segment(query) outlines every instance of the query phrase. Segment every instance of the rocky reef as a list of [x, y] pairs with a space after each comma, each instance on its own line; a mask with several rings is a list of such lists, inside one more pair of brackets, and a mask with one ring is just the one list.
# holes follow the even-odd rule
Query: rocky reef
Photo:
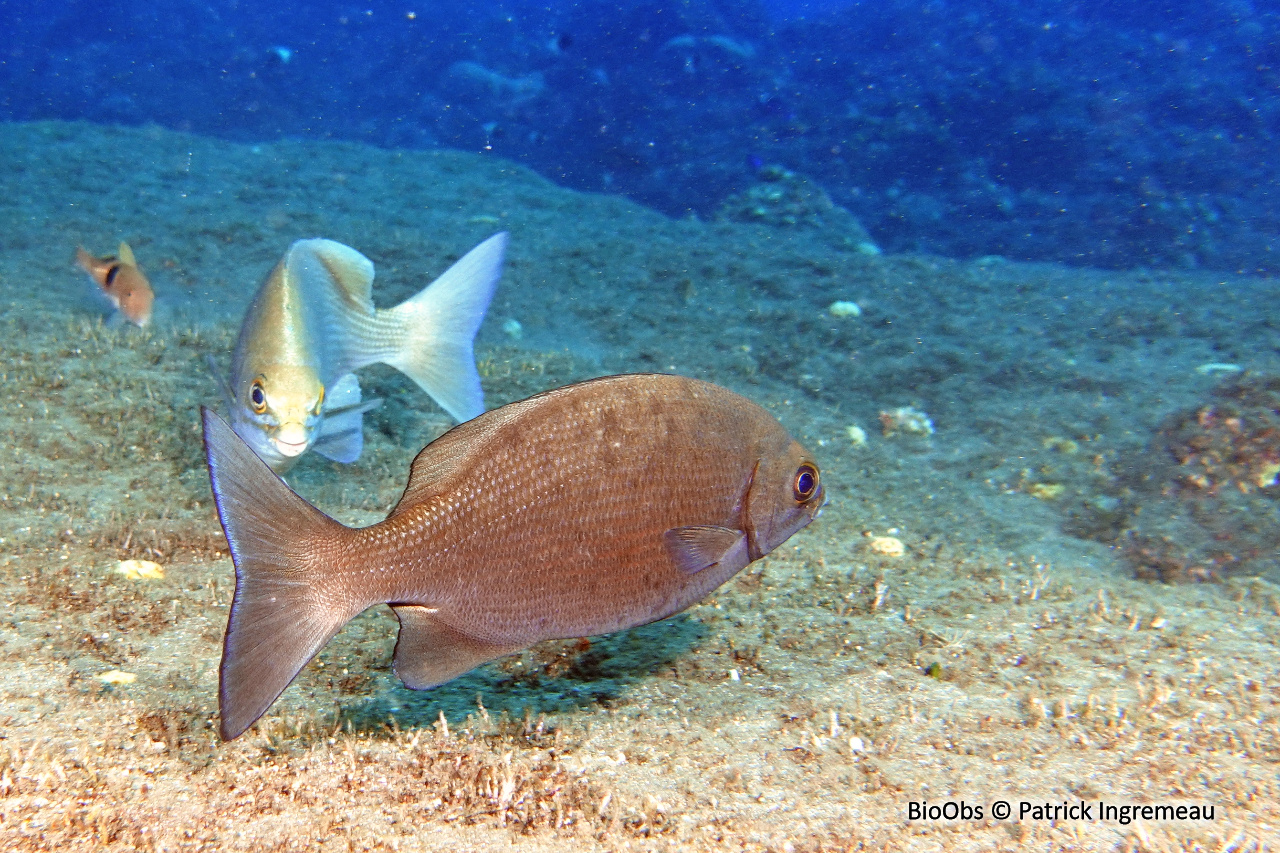
[[1280, 490], [1280, 377], [1245, 375], [1222, 382], [1201, 405], [1179, 411], [1166, 419], [1146, 449], [1119, 460], [1104, 491], [1083, 501], [1072, 515], [1073, 532], [1119, 546], [1138, 577], [1173, 582], [1208, 581], [1239, 573], [1268, 574], [1280, 567], [1280, 513], [1276, 513]]

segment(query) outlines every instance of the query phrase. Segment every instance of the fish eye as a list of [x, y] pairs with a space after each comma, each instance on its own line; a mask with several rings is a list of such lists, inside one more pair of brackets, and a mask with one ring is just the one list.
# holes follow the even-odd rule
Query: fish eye
[[793, 482], [793, 492], [796, 500], [803, 503], [813, 497], [818, 488], [819, 482], [819, 473], [816, 467], [806, 462], [797, 469]]
[[265, 413], [267, 409], [267, 404], [265, 392], [263, 385], [262, 378], [260, 377], [254, 379], [251, 384], [249, 396], [252, 409], [255, 413], [260, 415]]

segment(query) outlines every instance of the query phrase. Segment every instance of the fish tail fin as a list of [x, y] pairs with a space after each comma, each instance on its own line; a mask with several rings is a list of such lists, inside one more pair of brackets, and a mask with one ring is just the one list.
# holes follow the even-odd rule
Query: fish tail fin
[[484, 412], [483, 393], [474, 360], [473, 341], [490, 302], [500, 276], [507, 240], [507, 232], [501, 232], [479, 244], [424, 290], [394, 308], [378, 313], [396, 326], [399, 346], [385, 361], [411, 378], [459, 422], [469, 420]]
[[268, 709], [310, 659], [356, 614], [342, 591], [327, 587], [318, 554], [347, 530], [299, 497], [240, 439], [220, 416], [202, 407], [205, 448], [214, 497], [236, 568], [236, 588], [228, 621], [220, 673], [220, 734], [225, 741], [239, 736]]

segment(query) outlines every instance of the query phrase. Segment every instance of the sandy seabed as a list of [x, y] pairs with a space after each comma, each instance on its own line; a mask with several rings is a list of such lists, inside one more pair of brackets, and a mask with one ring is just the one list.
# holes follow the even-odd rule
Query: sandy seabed
[[[1217, 572], [1182, 561], [1184, 584], [1138, 579], [1126, 529], [1169, 508], [1152, 450], [1169, 418], [1207, 405], [1230, 363], [1261, 377], [1278, 375], [1276, 286], [1268, 280], [867, 254], [828, 230], [668, 220], [622, 200], [563, 191], [521, 167], [483, 156], [294, 142], [241, 146], [158, 130], [33, 123], [1, 126], [0, 349], [0, 847], [6, 850], [1041, 850], [1258, 851], [1280, 847], [1280, 574], [1274, 561], [1275, 487], [1260, 479], [1246, 503], [1202, 500], [1186, 516], [1248, 538], [1253, 555]], [[831, 503], [812, 526], [682, 616], [611, 637], [546, 643], [422, 694], [401, 687], [389, 670], [396, 621], [381, 607], [349, 624], [247, 735], [226, 745], [216, 739], [217, 667], [234, 577], [201, 458], [197, 406], [222, 404], [207, 358], [224, 371], [243, 309], [262, 278], [293, 239], [323, 235], [355, 246], [377, 263], [379, 305], [403, 299], [496, 229], [511, 231], [508, 267], [477, 347], [490, 406], [593, 375], [664, 370], [716, 380], [766, 405], [818, 456]], [[366, 455], [346, 468], [311, 455], [289, 479], [304, 496], [347, 524], [377, 521], [400, 495], [413, 454], [450, 425], [447, 416], [398, 373], [374, 367], [361, 382], [388, 402], [366, 421]], [[128, 239], [160, 296], [157, 323], [144, 331], [111, 323], [71, 259], [77, 243], [102, 254]], [[1107, 819], [1098, 804], [1212, 806], [1213, 819]], [[909, 405], [931, 417], [934, 433], [883, 432], [880, 414]], [[131, 557], [162, 564], [163, 580], [129, 580], [115, 570]], [[1093, 804], [1091, 817], [1019, 812], [1021, 804]], [[916, 804], [950, 804], [964, 816], [910, 819]], [[861, 316], [832, 317], [834, 300], [857, 301]], [[871, 544], [887, 535], [904, 543], [898, 556]]]

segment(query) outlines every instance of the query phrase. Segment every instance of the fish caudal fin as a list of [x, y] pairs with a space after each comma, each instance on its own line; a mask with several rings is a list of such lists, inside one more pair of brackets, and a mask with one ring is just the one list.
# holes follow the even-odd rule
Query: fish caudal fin
[[346, 529], [300, 498], [241, 440], [221, 417], [204, 407], [202, 413], [206, 454], [216, 504], [236, 568], [236, 587], [225, 638], [220, 674], [220, 734], [225, 741], [237, 737], [266, 711], [302, 668], [354, 614], [341, 592], [327, 588], [316, 554]]
[[77, 247], [76, 256], [76, 262], [86, 273], [93, 275], [94, 269], [97, 259], [89, 253], [82, 247]]
[[469, 420], [484, 412], [483, 396], [479, 376], [474, 363], [473, 341], [486, 312], [500, 276], [508, 235], [503, 232], [491, 237], [473, 249], [424, 290], [398, 306], [380, 313], [400, 329], [398, 351], [383, 360], [411, 378], [459, 422]]

